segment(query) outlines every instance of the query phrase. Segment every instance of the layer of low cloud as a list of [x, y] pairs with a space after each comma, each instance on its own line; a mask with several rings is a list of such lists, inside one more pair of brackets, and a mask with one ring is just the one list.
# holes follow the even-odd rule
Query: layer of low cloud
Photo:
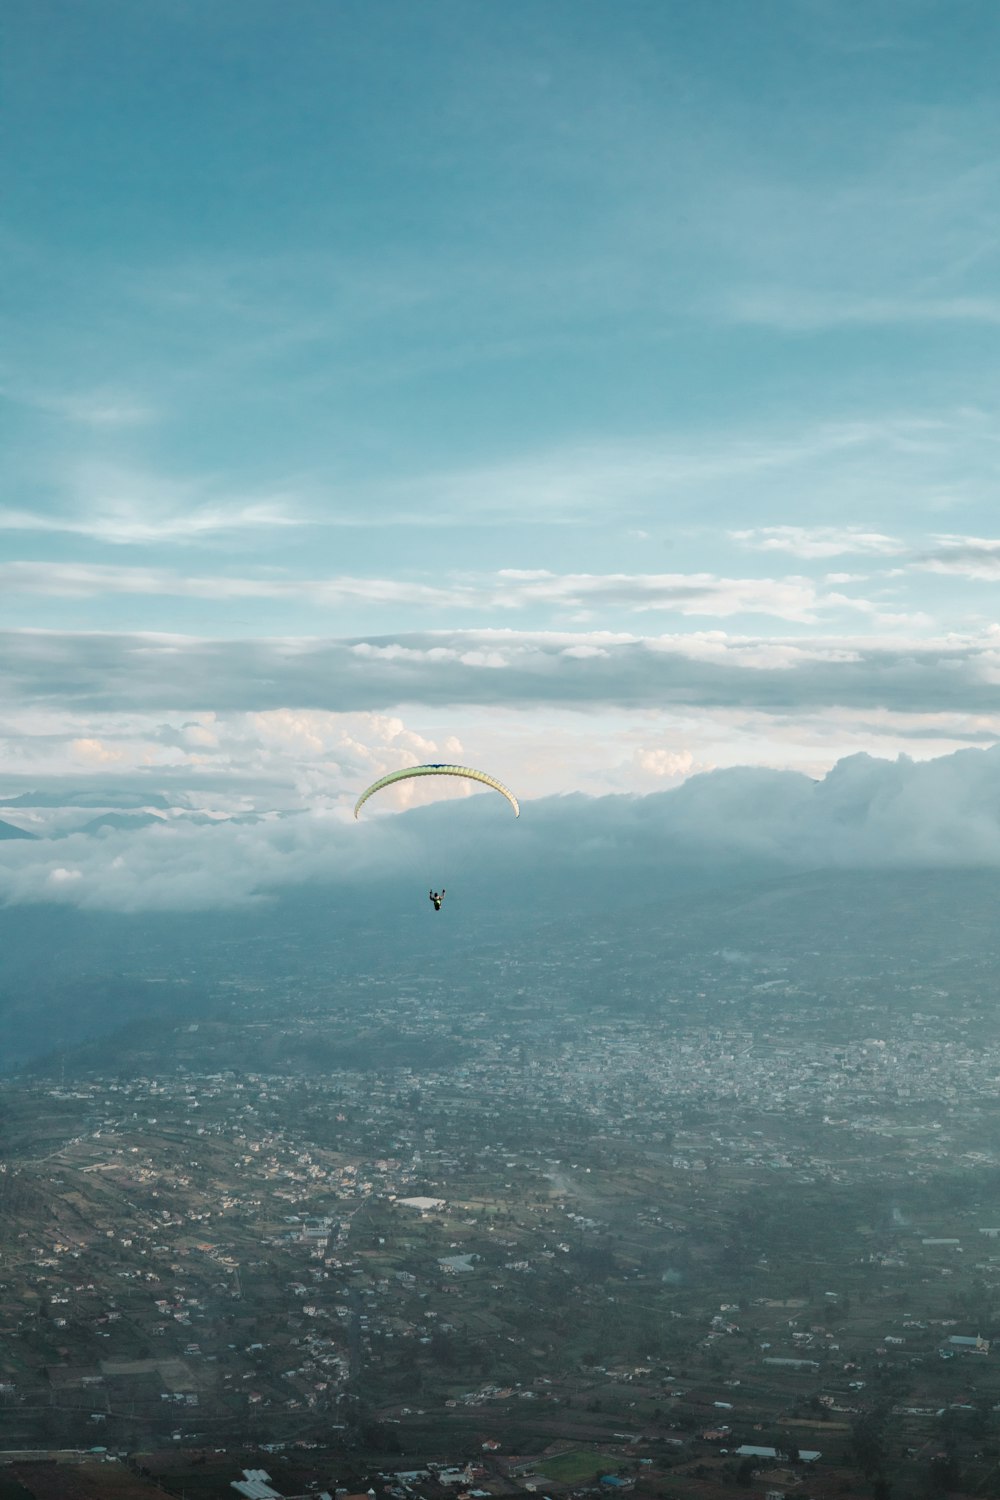
[[174, 820], [135, 830], [0, 844], [0, 889], [6, 902], [59, 902], [90, 909], [121, 911], [219, 908], [256, 902], [284, 888], [407, 879], [429, 867], [475, 869], [478, 883], [543, 879], [563, 902], [582, 886], [607, 884], [652, 896], [691, 868], [723, 874], [741, 869], [1000, 867], [1000, 746], [986, 751], [968, 750], [927, 762], [877, 760], [863, 753], [841, 761], [820, 781], [794, 772], [745, 767], [693, 776], [678, 789], [646, 796], [544, 798], [524, 804], [520, 821], [491, 793], [404, 813], [372, 814], [355, 824], [346, 813], [319, 809], [278, 820], [208, 826]]
[[363, 639], [205, 640], [179, 636], [91, 634], [20, 631], [0, 633], [0, 685], [8, 702], [65, 712], [280, 710], [290, 706], [342, 712], [396, 710], [401, 705], [482, 705], [510, 707], [742, 708], [784, 714], [841, 706], [915, 713], [993, 713], [1000, 676], [1000, 627], [990, 627], [977, 636], [894, 640], [860, 637], [779, 639], [730, 636], [719, 630], [652, 636], [605, 631], [570, 633], [503, 630], [414, 632]]

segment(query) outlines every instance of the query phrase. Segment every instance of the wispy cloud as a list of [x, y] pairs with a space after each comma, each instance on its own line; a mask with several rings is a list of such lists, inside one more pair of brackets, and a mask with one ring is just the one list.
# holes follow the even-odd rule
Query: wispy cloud
[[1000, 540], [970, 537], [944, 535], [936, 539], [936, 545], [933, 549], [917, 554], [912, 561], [912, 566], [930, 572], [992, 582], [1000, 581]]
[[915, 514], [992, 495], [996, 456], [990, 412], [964, 409], [936, 416], [888, 414], [881, 417], [731, 430], [695, 438], [688, 434], [557, 444], [522, 456], [444, 468], [422, 464], [401, 475], [373, 469], [354, 479], [331, 477], [328, 468], [281, 475], [266, 486], [196, 473], [179, 477], [135, 464], [67, 458], [40, 468], [52, 504], [12, 504], [0, 509], [0, 530], [81, 536], [107, 545], [192, 544], [225, 533], [299, 527], [358, 531], [415, 527], [423, 533], [461, 528], [463, 532], [516, 520], [521, 527], [554, 526], [601, 531], [612, 512], [636, 541], [662, 531], [665, 499], [678, 530], [704, 526], [707, 507], [723, 523], [758, 510], [824, 517], [824, 522], [731, 528], [730, 539], [754, 550], [780, 551], [807, 559], [852, 552], [887, 555], [902, 544], [881, 529], [857, 520], [830, 524], [826, 517], [868, 511], [875, 490], [885, 512]]
[[0, 508], [0, 530], [76, 535], [115, 545], [143, 544], [159, 542], [182, 543], [225, 532], [306, 524], [284, 511], [278, 503], [261, 502], [245, 504], [236, 503], [202, 507], [196, 511], [159, 518], [124, 509], [85, 516], [63, 515], [11, 508]]
[[77, 535], [112, 545], [192, 542], [221, 533], [297, 526], [305, 523], [294, 502], [285, 494], [237, 496], [217, 493], [221, 486], [204, 480], [176, 480], [106, 464], [84, 464], [72, 470], [61, 487], [72, 496], [72, 506], [52, 511], [0, 506], [0, 531]]
[[[345, 519], [368, 526], [373, 514], [385, 525], [410, 520], [425, 526], [476, 526], [515, 518], [527, 527], [542, 523], [602, 528], [611, 512], [631, 531], [662, 532], [667, 512], [677, 529], [704, 526], [707, 512], [747, 544], [814, 557], [858, 548], [872, 555], [904, 546], [894, 532], [946, 507], [988, 505], [995, 490], [997, 453], [995, 417], [989, 409], [967, 406], [915, 412], [888, 410], [877, 415], [816, 422], [744, 424], [697, 435], [682, 431], [616, 441], [567, 442], [517, 458], [441, 471], [427, 470], [365, 488]], [[794, 516], [794, 523], [742, 526], [743, 517], [779, 517]], [[872, 523], [873, 495], [882, 515], [897, 521], [893, 532]]]
[[101, 430], [125, 429], [149, 425], [157, 419], [157, 411], [150, 403], [127, 392], [110, 387], [99, 387], [88, 390], [60, 390], [18, 385], [9, 380], [0, 384], [0, 398], [41, 411], [86, 428]]
[[880, 113], [880, 132], [869, 137], [862, 160], [851, 154], [824, 172], [795, 174], [761, 171], [721, 193], [734, 239], [728, 277], [721, 280], [716, 309], [721, 319], [801, 334], [844, 326], [883, 327], [955, 324], [994, 327], [1000, 320], [995, 271], [1000, 215], [997, 208], [996, 120], [981, 101], [970, 99], [944, 110], [937, 106]]
[[762, 291], [734, 298], [729, 306], [730, 315], [737, 321], [797, 332], [812, 331], [851, 325], [871, 327], [959, 322], [994, 328], [1000, 322], [1000, 298], [981, 296], [861, 296], [845, 292], [842, 296], [826, 293], [790, 293], [786, 287], [768, 292]]
[[481, 513], [504, 515], [514, 511], [526, 515], [605, 515], [610, 504], [629, 514], [646, 516], [649, 501], [661, 502], [664, 495], [807, 468], [816, 463], [869, 450], [894, 449], [918, 436], [944, 431], [945, 423], [902, 419], [821, 423], [792, 430], [729, 433], [698, 442], [685, 438], [565, 446], [518, 461], [409, 479], [399, 488], [412, 496], [426, 495], [431, 513], [438, 506], [446, 518], [464, 510], [472, 518]]
[[868, 531], [858, 526], [835, 527], [779, 525], [729, 531], [730, 538], [754, 550], [785, 552], [804, 559], [819, 559], [848, 554], [895, 555], [906, 550], [905, 544], [894, 538], [876, 531]]
[[275, 576], [185, 575], [173, 570], [96, 564], [13, 562], [0, 565], [0, 584], [8, 594], [87, 598], [116, 595], [185, 597], [222, 603], [251, 599], [298, 603], [326, 609], [346, 605], [397, 606], [506, 614], [531, 609], [567, 614], [670, 612], [687, 617], [727, 618], [735, 615], [757, 614], [797, 623], [816, 623], [822, 614], [845, 610], [864, 612], [885, 622], [915, 622], [916, 617], [891, 612], [878, 602], [823, 589], [808, 578], [727, 578], [705, 573], [627, 574], [559, 574], [546, 570], [505, 569], [479, 576], [462, 575], [437, 585], [397, 578], [334, 576], [326, 579]]

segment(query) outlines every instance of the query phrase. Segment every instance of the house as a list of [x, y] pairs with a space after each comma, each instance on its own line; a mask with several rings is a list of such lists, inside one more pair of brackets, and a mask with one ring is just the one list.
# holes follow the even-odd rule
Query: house
[[271, 1486], [269, 1473], [262, 1469], [243, 1469], [243, 1480], [231, 1481], [231, 1487], [248, 1500], [281, 1500], [280, 1492]]
[[[776, 1460], [784, 1456], [776, 1448], [744, 1444], [735, 1450], [735, 1456], [745, 1458], [747, 1457]], [[805, 1463], [814, 1463], [822, 1456], [820, 1450], [813, 1450], [797, 1449], [798, 1460]]]

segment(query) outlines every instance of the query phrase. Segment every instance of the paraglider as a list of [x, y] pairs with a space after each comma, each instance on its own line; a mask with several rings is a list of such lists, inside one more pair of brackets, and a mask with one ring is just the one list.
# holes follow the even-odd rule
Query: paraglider
[[[509, 801], [517, 818], [519, 814], [519, 804], [512, 792], [496, 779], [484, 772], [468, 767], [443, 763], [434, 763], [406, 768], [389, 774], [379, 779], [366, 789], [355, 804], [354, 815], [357, 820], [361, 808], [369, 798], [382, 789], [397, 782], [420, 776], [436, 775], [457, 776], [481, 783], [494, 789]], [[444, 886], [438, 891], [432, 887], [428, 892], [435, 913], [440, 911], [445, 894]]]
[[374, 782], [359, 798], [353, 811], [356, 819], [361, 808], [370, 797], [381, 789], [396, 782], [419, 776], [436, 775], [458, 776], [480, 782], [495, 789], [507, 799], [513, 808], [515, 816], [519, 816], [519, 804], [512, 792], [497, 780], [486, 773], [472, 768], [451, 764], [434, 763], [401, 769], [391, 773]]

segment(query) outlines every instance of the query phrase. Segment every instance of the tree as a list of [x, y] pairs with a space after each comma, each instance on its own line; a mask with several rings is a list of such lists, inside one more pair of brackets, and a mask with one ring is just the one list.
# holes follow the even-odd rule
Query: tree
[[941, 1457], [936, 1457], [931, 1460], [928, 1468], [927, 1479], [928, 1493], [933, 1496], [941, 1496], [958, 1487], [960, 1476], [958, 1464], [954, 1454], [949, 1453]]
[[883, 1427], [883, 1421], [877, 1411], [862, 1414], [852, 1425], [852, 1447], [855, 1460], [862, 1471], [869, 1478], [884, 1470], [886, 1462]]

